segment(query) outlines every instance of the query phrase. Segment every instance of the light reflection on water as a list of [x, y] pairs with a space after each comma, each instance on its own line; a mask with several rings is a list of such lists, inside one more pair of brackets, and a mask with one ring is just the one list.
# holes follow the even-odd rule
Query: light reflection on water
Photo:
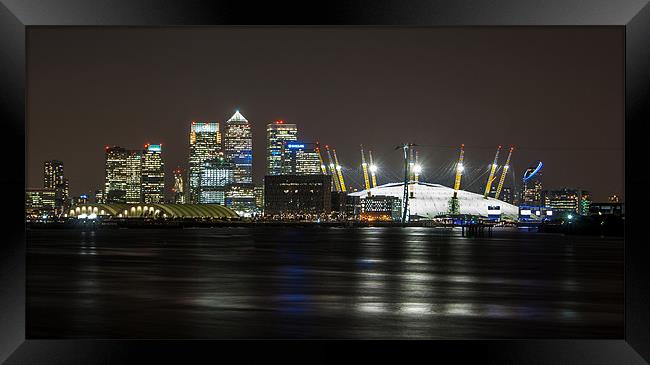
[[[238, 229], [231, 235], [227, 229], [201, 230], [157, 230], [30, 232], [28, 310], [36, 320], [30, 320], [31, 334], [100, 337], [118, 337], [135, 332], [145, 337], [313, 337], [364, 338], [495, 337], [502, 338], [546, 336], [559, 329], [570, 337], [611, 336], [622, 332], [622, 243], [584, 239], [582, 248], [567, 250], [557, 236], [495, 235], [495, 240], [447, 236], [426, 229], [384, 228], [355, 229], [295, 229], [290, 231]], [[75, 317], [74, 326], [66, 327], [64, 321], [49, 320], [62, 315]], [[594, 261], [604, 264], [600, 270], [593, 270]]]

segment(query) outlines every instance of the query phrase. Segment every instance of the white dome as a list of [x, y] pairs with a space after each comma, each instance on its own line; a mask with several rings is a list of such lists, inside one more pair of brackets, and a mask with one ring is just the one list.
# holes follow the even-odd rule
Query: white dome
[[[409, 214], [412, 216], [416, 215], [431, 218], [449, 213], [449, 203], [454, 191], [453, 189], [439, 184], [435, 184], [419, 182], [411, 184], [410, 190], [414, 194], [409, 196]], [[500, 200], [490, 197], [486, 200], [482, 195], [470, 192], [459, 190], [457, 195], [461, 214], [488, 216], [488, 206], [499, 206], [503, 217], [516, 218], [518, 215], [518, 207]], [[368, 195], [369, 190], [373, 196], [393, 196], [401, 199], [403, 196], [403, 183], [390, 183], [366, 190], [352, 193], [348, 195], [364, 197]]]

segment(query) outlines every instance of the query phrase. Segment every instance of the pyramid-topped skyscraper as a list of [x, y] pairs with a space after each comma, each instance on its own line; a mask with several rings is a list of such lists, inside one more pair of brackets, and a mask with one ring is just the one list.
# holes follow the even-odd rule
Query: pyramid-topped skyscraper
[[252, 184], [252, 134], [250, 125], [247, 119], [237, 110], [230, 119], [228, 119], [225, 125], [223, 141], [224, 153], [225, 158], [234, 164], [234, 184]]

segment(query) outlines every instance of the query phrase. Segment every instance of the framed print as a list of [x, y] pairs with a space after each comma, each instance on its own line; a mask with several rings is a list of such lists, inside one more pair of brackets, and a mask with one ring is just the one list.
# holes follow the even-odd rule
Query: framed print
[[79, 363], [210, 362], [233, 357], [248, 363], [274, 358], [289, 361], [415, 361], [418, 356], [467, 363], [532, 363], [645, 364], [650, 358], [650, 304], [643, 210], [647, 204], [644, 143], [650, 111], [650, 9], [645, 2], [538, 2], [356, 1], [301, 4], [182, 1], [2, 1], [0, 8], [1, 109], [5, 135], [2, 183], [4, 193], [0, 312], [0, 360], [8, 363]]

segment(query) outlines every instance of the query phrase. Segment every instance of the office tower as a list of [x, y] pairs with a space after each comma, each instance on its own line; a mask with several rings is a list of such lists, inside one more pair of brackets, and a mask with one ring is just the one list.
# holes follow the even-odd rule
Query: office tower
[[258, 212], [254, 190], [254, 186], [251, 184], [236, 184], [236, 183], [228, 186], [226, 190], [225, 202], [225, 206], [233, 210], [243, 217], [249, 217]]
[[192, 121], [190, 133], [189, 158], [188, 185], [187, 194], [187, 203], [195, 204], [199, 202], [200, 191], [199, 191], [202, 167], [206, 160], [213, 159], [222, 155], [222, 143], [221, 134], [218, 122], [198, 122]]
[[238, 111], [226, 122], [224, 130], [224, 154], [227, 160], [233, 163], [235, 167], [234, 174], [234, 183], [239, 184], [252, 184], [252, 135], [249, 122]]
[[331, 175], [286, 175], [266, 176], [264, 180], [264, 214], [271, 216], [276, 215], [290, 218], [294, 218], [299, 215], [309, 215], [313, 218], [318, 215], [323, 214], [328, 214], [331, 210]]
[[[544, 204], [544, 198], [542, 189], [542, 185], [540, 180], [542, 173], [537, 171], [539, 171], [541, 164], [537, 167], [529, 167], [524, 174], [523, 187], [521, 196], [522, 204], [530, 206], [540, 206]], [[526, 176], [531, 176], [530, 178], [526, 178]]]
[[142, 201], [145, 203], [164, 203], [164, 162], [162, 156], [162, 144], [146, 144], [145, 149], [142, 153]]
[[68, 205], [69, 191], [68, 181], [64, 173], [64, 166], [63, 162], [56, 160], [44, 161], [44, 188], [53, 190], [55, 193], [55, 213], [59, 215], [64, 212], [64, 211]]
[[282, 174], [307, 175], [318, 174], [322, 174], [320, 158], [315, 149], [317, 144], [294, 141], [292, 142], [285, 142], [282, 148], [282, 163], [281, 170]]
[[125, 163], [126, 165], [126, 203], [135, 204], [142, 202], [142, 151], [138, 150], [127, 150]]
[[264, 208], [264, 186], [255, 186], [254, 189], [255, 204], [259, 211], [262, 211]]
[[127, 181], [127, 160], [129, 153], [126, 149], [116, 146], [111, 147], [107, 146], [105, 149], [105, 184], [103, 198], [104, 203], [126, 203]]
[[198, 203], [205, 204], [214, 204], [225, 205], [226, 194], [226, 190], [229, 185], [233, 183], [234, 177], [234, 164], [226, 160], [222, 157], [217, 157], [203, 162], [203, 166], [201, 172], [199, 187]]
[[172, 190], [173, 194], [172, 201], [176, 204], [185, 204], [186, 202], [185, 184], [185, 180], [183, 176], [183, 172], [181, 168], [178, 168], [173, 171], [174, 183]]
[[297, 128], [296, 124], [285, 123], [283, 120], [278, 120], [268, 124], [266, 128], [267, 134], [266, 168], [267, 167], [266, 175], [278, 175], [282, 173], [282, 152], [286, 142], [297, 141]]
[[545, 193], [545, 205], [550, 208], [555, 212], [560, 213], [576, 213], [582, 215], [588, 215], [591, 202], [590, 193], [584, 190], [579, 189], [561, 188], [563, 189], [552, 190]]
[[57, 194], [54, 189], [46, 188], [40, 189], [26, 189], [25, 202], [25, 211], [27, 220], [35, 220], [51, 218], [58, 214], [57, 211], [58, 208], [57, 203]]
[[94, 202], [98, 204], [100, 204], [104, 203], [104, 193], [102, 189], [99, 189], [95, 191], [94, 196]]

